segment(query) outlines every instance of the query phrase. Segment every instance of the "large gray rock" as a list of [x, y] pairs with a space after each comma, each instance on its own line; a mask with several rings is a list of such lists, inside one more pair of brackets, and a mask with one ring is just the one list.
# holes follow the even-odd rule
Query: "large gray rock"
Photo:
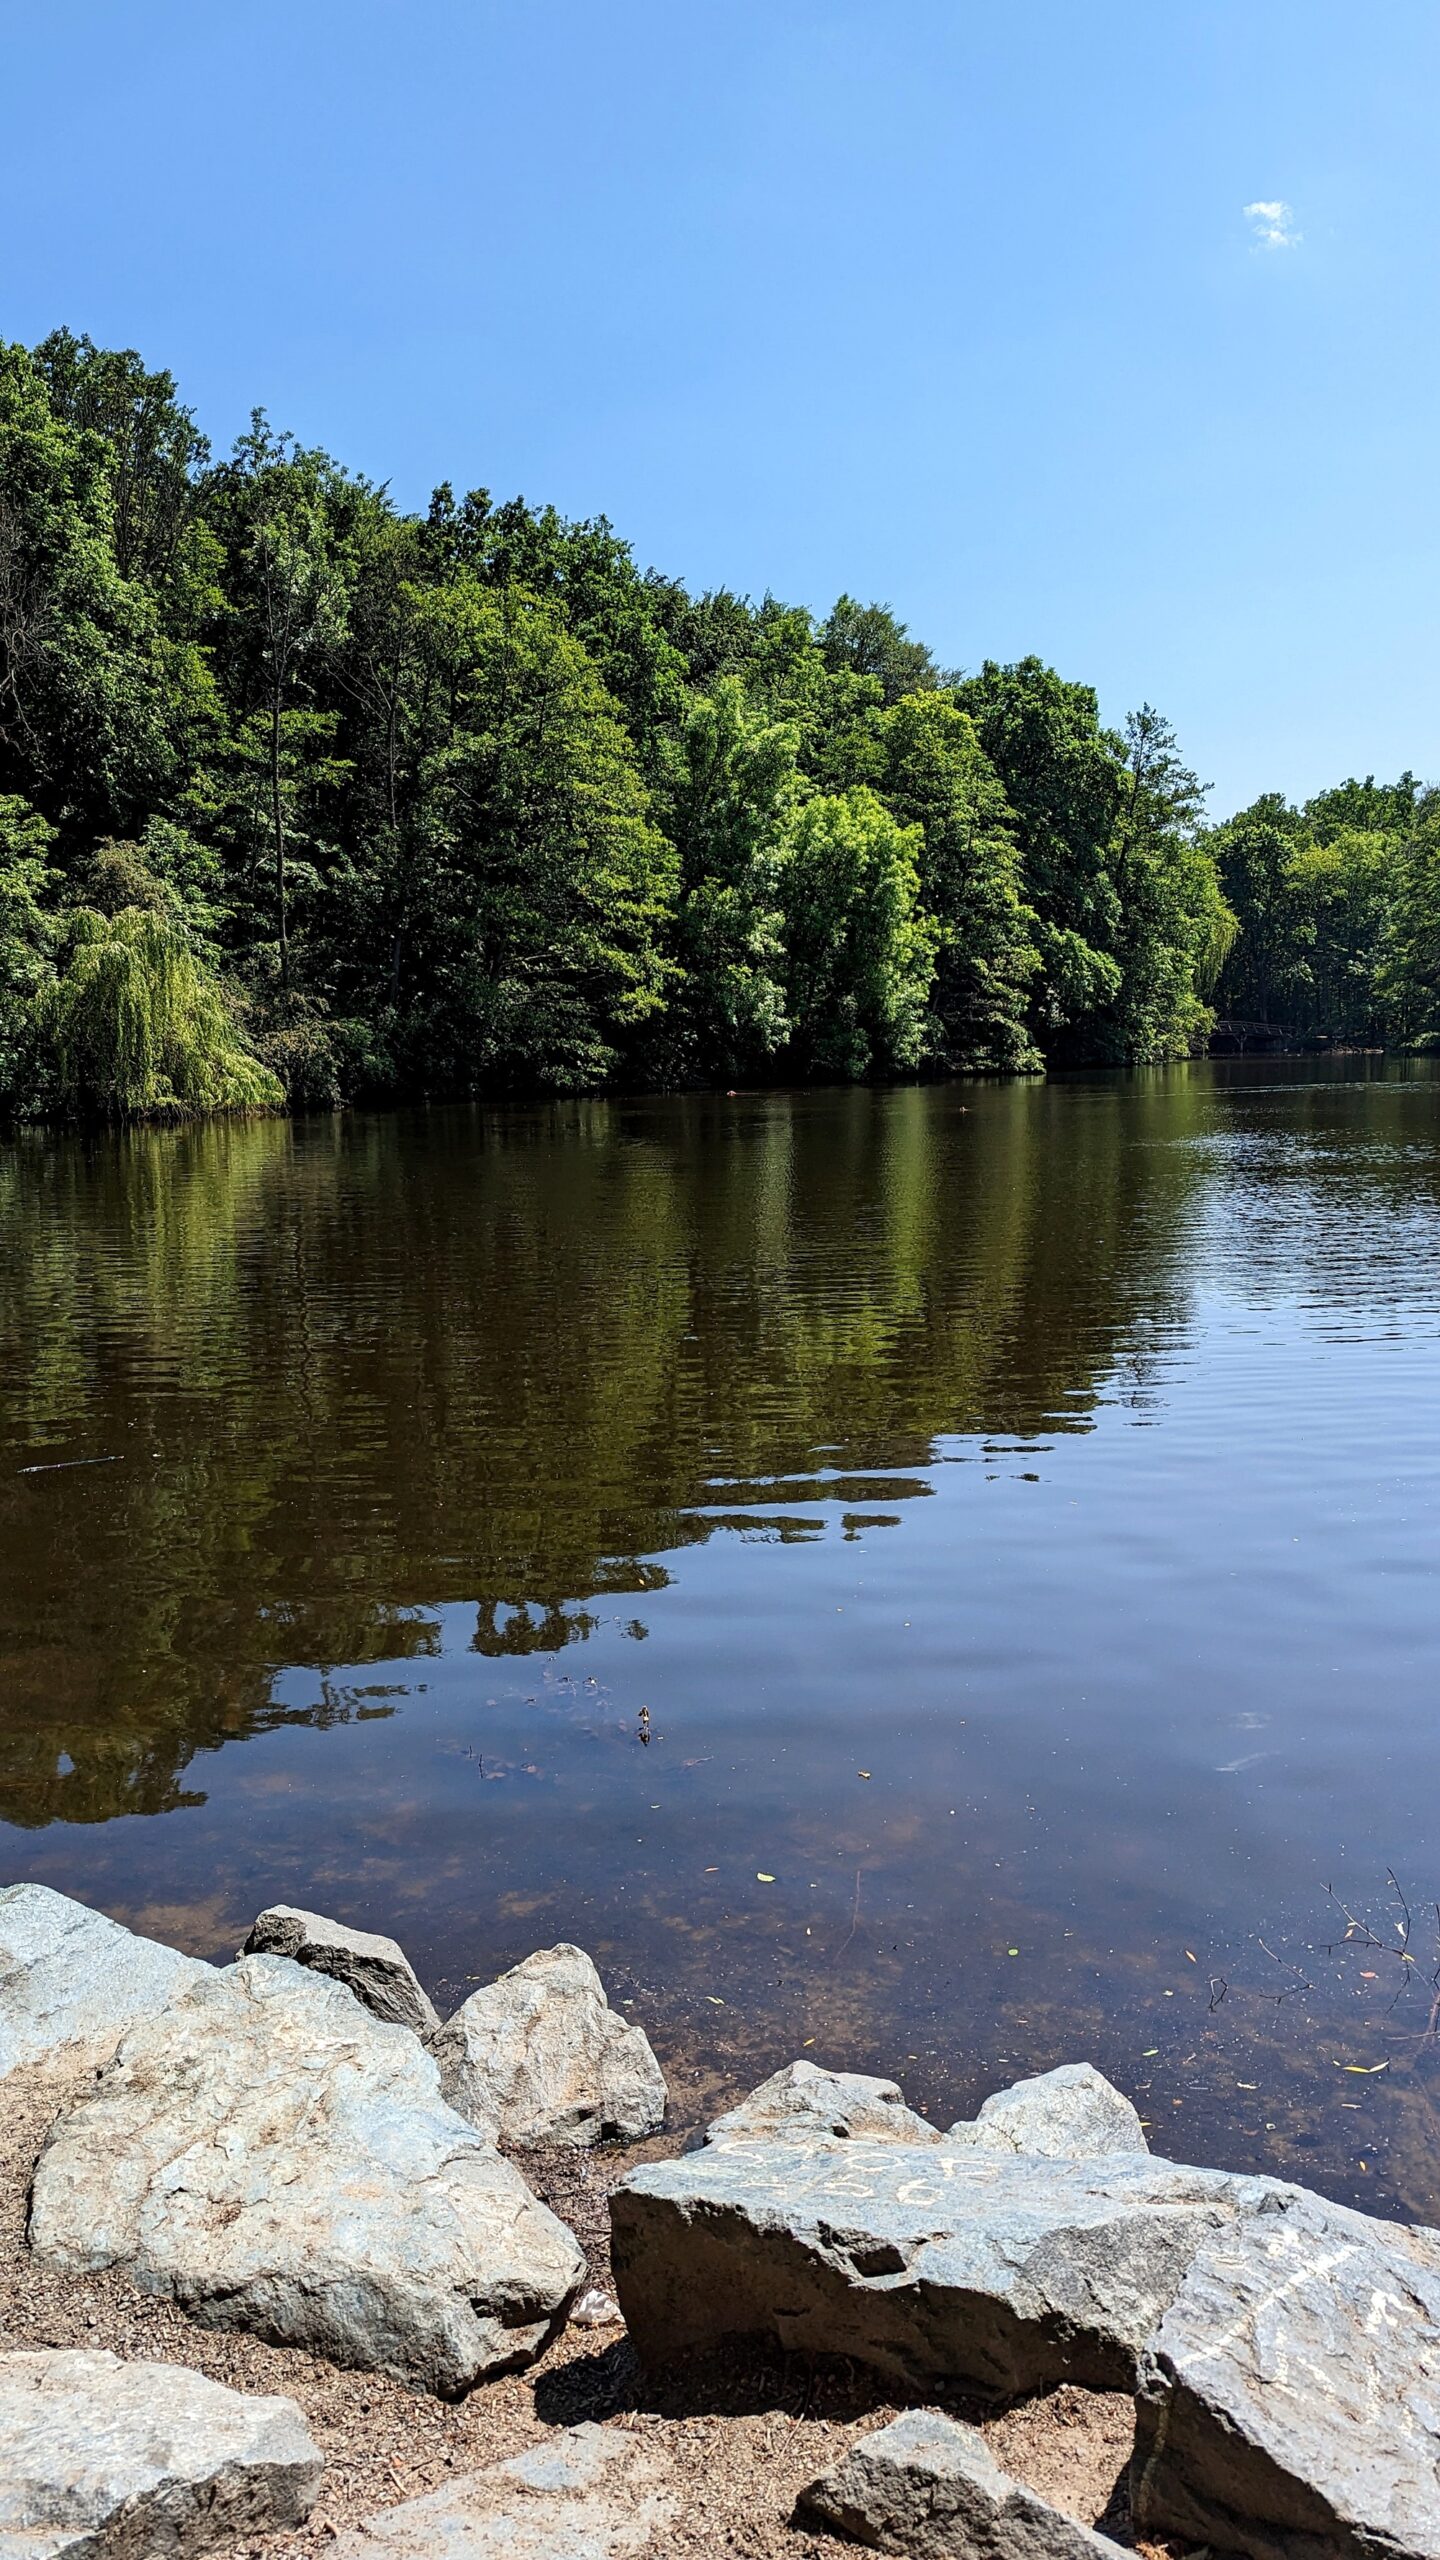
[[907, 2107], [898, 2085], [888, 2080], [822, 2069], [801, 2059], [776, 2072], [736, 2106], [711, 2122], [706, 2131], [707, 2143], [780, 2140], [807, 2142], [848, 2139], [917, 2143], [940, 2142], [940, 2132]]
[[1119, 2545], [1069, 2518], [1000, 2469], [978, 2431], [933, 2412], [912, 2411], [853, 2445], [840, 2464], [801, 2495], [800, 2517], [885, 2552], [908, 2555], [908, 2560], [1121, 2560]]
[[536, 1953], [471, 1996], [431, 2041], [446, 2101], [471, 2122], [513, 2145], [589, 2146], [605, 2138], [634, 2142], [659, 2128], [668, 2099], [663, 2077], [644, 2032], [609, 2009], [601, 1980], [590, 1958], [574, 1946], [562, 1944]]
[[163, 2008], [173, 1997], [215, 1969], [128, 1930], [86, 1906], [37, 1883], [19, 1883], [0, 1890], [0, 2078], [19, 2067], [61, 2055], [77, 2063], [109, 2060], [127, 2026]]
[[158, 2018], [133, 2028], [106, 2073], [52, 2128], [33, 2177], [29, 2234], [38, 2258], [77, 2271], [120, 2266], [145, 2291], [174, 2298], [206, 2324], [239, 2327], [450, 2395], [539, 2351], [580, 2282], [585, 2262], [571, 2233], [532, 2195], [516, 2167], [442, 2103], [434, 2062], [409, 2031], [377, 2021], [339, 1985], [276, 1957], [254, 1956], [199, 1983]]
[[937, 2146], [737, 2144], [634, 2170], [611, 2198], [616, 2290], [636, 2347], [648, 2363], [748, 2333], [803, 2352], [852, 2355], [908, 2389], [957, 2383], [1008, 2396], [1060, 2381], [1140, 2390], [1133, 2505], [1140, 2528], [1262, 2560], [1440, 2560], [1440, 2233], [1381, 2223], [1279, 2182], [1187, 2168], [1132, 2151], [1086, 2160], [988, 2152], [946, 2141]]
[[1259, 2181], [1238, 2222], [1202, 2245], [1142, 2358], [1133, 2491], [1137, 2524], [1145, 2529], [1273, 2560], [1440, 2560], [1440, 2233], [1380, 2222], [1293, 2187]]
[[171, 2363], [123, 2362], [109, 2352], [41, 2351], [0, 2354], [0, 2560], [191, 2560], [242, 2534], [257, 2535], [304, 2522], [318, 2490], [323, 2464], [297, 2406], [287, 2398], [245, 2396]]
[[961, 2382], [1004, 2396], [1064, 2380], [1129, 2389], [1138, 2361], [1201, 2242], [1233, 2220], [1245, 2182], [1136, 2155], [1054, 2161], [950, 2147], [849, 2142], [825, 2146], [737, 2143], [634, 2169], [611, 2196], [613, 2266], [618, 2297], [636, 2347], [647, 2363], [738, 2335], [764, 2335], [786, 2349], [853, 2356], [908, 2388]]
[[427, 2037], [440, 2025], [439, 2017], [398, 1943], [386, 1936], [356, 1930], [312, 1912], [278, 1904], [258, 1914], [240, 1954], [267, 1953], [283, 1956], [342, 1982], [377, 2016]]
[[622, 2560], [661, 2548], [675, 2512], [675, 2498], [664, 2489], [658, 2453], [630, 2433], [587, 2423], [559, 2432], [545, 2444], [377, 2515], [334, 2545], [334, 2560]]
[[1101, 2157], [1114, 2152], [1145, 2152], [1149, 2148], [1137, 2110], [1093, 2066], [1084, 2063], [1062, 2066], [1019, 2082], [990, 2096], [982, 2105], [977, 2118], [954, 2124], [945, 2138], [950, 2143], [976, 2149], [1053, 2158]]

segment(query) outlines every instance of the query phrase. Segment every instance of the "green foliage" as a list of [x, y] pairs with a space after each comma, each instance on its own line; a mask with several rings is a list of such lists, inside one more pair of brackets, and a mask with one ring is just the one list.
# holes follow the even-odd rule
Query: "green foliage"
[[757, 1074], [787, 1038], [781, 886], [788, 823], [797, 799], [797, 727], [749, 710], [739, 678], [725, 674], [691, 704], [685, 724], [678, 776], [664, 814], [680, 867], [675, 947], [681, 976], [670, 1003], [666, 1028], [672, 1073], [692, 1078], [709, 1070], [727, 1076]]
[[1184, 1055], [1202, 1042], [1214, 1019], [1207, 1001], [1235, 934], [1235, 919], [1225, 900], [1214, 856], [1199, 832], [1204, 795], [1195, 775], [1181, 760], [1170, 725], [1147, 704], [1126, 723], [1126, 783], [1108, 861], [1120, 911], [1115, 951], [1122, 973], [1107, 1028], [1109, 1053], [1118, 1059], [1146, 1062]]
[[1161, 716], [1146, 706], [1120, 734], [1101, 725], [1095, 694], [1032, 657], [951, 677], [887, 606], [842, 594], [828, 614], [645, 573], [608, 522], [441, 486], [422, 515], [254, 415], [229, 457], [215, 461], [169, 373], [60, 329], [33, 351], [0, 344], [0, 1100], [9, 1111], [198, 1109], [386, 1095], [815, 1075], [1030, 1071], [1043, 1064], [1164, 1060], [1204, 1042], [1213, 1007], [1320, 1038], [1411, 1040], [1440, 1036], [1434, 801], [1414, 778], [1350, 780], [1295, 810], [1275, 795], [1208, 831], [1198, 785]]
[[50, 974], [55, 927], [47, 910], [60, 881], [49, 861], [55, 831], [20, 798], [0, 797], [0, 1105], [16, 1106], [30, 1100], [37, 1075], [33, 1024], [36, 1001]]
[[862, 785], [840, 795], [816, 796], [799, 810], [781, 882], [794, 1060], [803, 1072], [842, 1079], [913, 1069], [922, 1058], [926, 1002], [934, 972], [937, 928], [919, 906], [920, 827], [902, 827], [873, 792]]
[[1094, 1054], [1091, 1018], [1109, 1012], [1119, 1000], [1121, 910], [1109, 863], [1126, 790], [1123, 742], [1101, 729], [1093, 689], [1063, 680], [1033, 656], [1006, 668], [988, 660], [979, 674], [956, 685], [955, 700], [971, 717], [1014, 813], [1025, 898], [1041, 922], [1037, 938], [1042, 964], [1032, 995], [1032, 1020], [1046, 1053]]
[[884, 703], [892, 704], [904, 696], [935, 685], [940, 680], [929, 649], [911, 637], [887, 607], [873, 603], [865, 607], [846, 594], [837, 600], [819, 638], [827, 668], [878, 681]]
[[415, 727], [407, 752], [418, 784], [385, 914], [403, 957], [399, 1037], [431, 1063], [438, 1080], [468, 1088], [507, 1082], [575, 1089], [598, 1081], [614, 1068], [627, 1043], [661, 1004], [670, 968], [660, 942], [674, 898], [675, 855], [651, 819], [633, 745], [594, 664], [552, 606], [519, 587], [496, 592], [464, 573], [425, 594], [419, 610]]
[[193, 648], [166, 635], [152, 590], [121, 575], [114, 551], [114, 497], [109, 455], [101, 435], [68, 425], [51, 407], [43, 373], [21, 347], [0, 345], [0, 793], [26, 797], [73, 842], [89, 831], [123, 829], [158, 803], [174, 780], [211, 700], [206, 671]]
[[90, 908], [77, 909], [69, 920], [68, 947], [59, 976], [41, 989], [34, 1008], [39, 1041], [49, 1060], [53, 1090], [61, 1109], [115, 1118], [274, 1108], [285, 1098], [278, 1080], [243, 1045], [222, 988], [173, 921], [148, 907], [125, 907], [109, 918]]
[[903, 697], [878, 723], [884, 757], [880, 786], [894, 815], [920, 830], [919, 897], [937, 926], [937, 964], [926, 1026], [926, 1054], [946, 1069], [1028, 1070], [1041, 1063], [1025, 1021], [1029, 988], [1041, 962], [1032, 936], [1036, 918], [1023, 902], [1011, 813], [1003, 788], [982, 748], [972, 719], [940, 693], [924, 692]]
[[1440, 1039], [1440, 808], [1425, 806], [1414, 831], [1402, 845], [1396, 862], [1394, 904], [1376, 978], [1392, 1037], [1403, 1046], [1430, 1046]]
[[1213, 833], [1210, 840], [1226, 899], [1237, 919], [1238, 933], [1221, 985], [1221, 1009], [1235, 1017], [1265, 1023], [1284, 1020], [1305, 980], [1310, 926], [1292, 867], [1300, 823], [1279, 794], [1266, 794]]

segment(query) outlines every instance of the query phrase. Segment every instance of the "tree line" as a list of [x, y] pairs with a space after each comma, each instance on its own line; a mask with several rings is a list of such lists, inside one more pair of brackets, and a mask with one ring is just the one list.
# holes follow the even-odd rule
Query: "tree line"
[[1427, 1038], [1440, 1000], [1440, 870], [1433, 800], [1413, 782], [1349, 784], [1298, 812], [1271, 798], [1216, 830], [1167, 721], [1146, 705], [1118, 733], [1101, 724], [1095, 693], [1034, 659], [947, 672], [886, 608], [842, 596], [828, 616], [643, 572], [608, 524], [441, 486], [422, 515], [255, 415], [228, 458], [216, 460], [167, 372], [59, 330], [34, 349], [0, 345], [0, 1104], [11, 1113], [123, 1114], [334, 1103], [353, 1097], [894, 1076], [1164, 1060], [1203, 1045], [1216, 1006], [1346, 1037]]

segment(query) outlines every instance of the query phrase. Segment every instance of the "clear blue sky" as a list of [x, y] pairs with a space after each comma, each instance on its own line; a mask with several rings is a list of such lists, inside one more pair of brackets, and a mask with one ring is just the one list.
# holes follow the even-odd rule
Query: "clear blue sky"
[[951, 664], [1036, 651], [1097, 684], [1109, 718], [1147, 696], [1171, 715], [1220, 812], [1267, 786], [1300, 796], [1351, 770], [1440, 772], [1436, 113], [1440, 102], [1440, 9], [1435, 0], [641, 0], [252, 0], [244, 10], [182, 0], [1, 0], [0, 333], [32, 341], [58, 321], [171, 366], [208, 433], [227, 446], [253, 404], [419, 504], [440, 477], [609, 515], [645, 564], [825, 608], [840, 588], [887, 601]]

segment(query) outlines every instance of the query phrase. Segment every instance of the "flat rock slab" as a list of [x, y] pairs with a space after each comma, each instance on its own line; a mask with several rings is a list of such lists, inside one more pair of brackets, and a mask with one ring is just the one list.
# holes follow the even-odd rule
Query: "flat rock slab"
[[840, 2464], [801, 2495], [799, 2518], [909, 2560], [1121, 2560], [1120, 2545], [1070, 2518], [1004, 2472], [977, 2430], [931, 2412], [913, 2411], [855, 2443]]
[[1019, 2082], [992, 2095], [982, 2105], [976, 2118], [952, 2125], [946, 2140], [972, 2148], [1052, 2158], [1102, 2157], [1118, 2152], [1147, 2152], [1148, 2146], [1141, 2121], [1133, 2105], [1089, 2063], [1062, 2066]]
[[562, 1943], [533, 1955], [471, 1996], [431, 2041], [446, 2099], [467, 2120], [515, 2146], [547, 2145], [585, 2147], [605, 2139], [634, 2142], [659, 2129], [668, 2098], [658, 2063], [643, 2031], [610, 2009], [599, 1974], [583, 1950]]
[[379, 2022], [338, 1984], [278, 1958], [256, 1955], [200, 1983], [159, 2017], [132, 2029], [105, 2074], [53, 2125], [33, 2177], [29, 2237], [38, 2258], [75, 2271], [122, 2267], [142, 2290], [175, 2299], [203, 2323], [242, 2328], [449, 2395], [540, 2351], [580, 2282], [585, 2262], [571, 2232], [533, 2196], [517, 2168], [442, 2102], [434, 2063], [409, 2030]]
[[38, 2351], [0, 2355], [0, 2560], [190, 2560], [233, 2539], [301, 2524], [311, 2511], [323, 2464], [297, 2406], [287, 2398], [243, 2396], [185, 2368], [163, 2363], [122, 2361], [108, 2352]]
[[398, 1943], [387, 1936], [360, 1931], [298, 1907], [271, 1906], [257, 1916], [240, 1953], [278, 1954], [341, 1982], [376, 2016], [426, 2037], [441, 2025], [439, 2017]]
[[617, 2294], [639, 2354], [650, 2363], [733, 2336], [763, 2335], [788, 2350], [854, 2356], [908, 2388], [957, 2381], [1003, 2397], [1066, 2379], [1103, 2388], [1131, 2388], [1137, 2362], [1203, 2240], [1232, 2221], [1246, 2182], [1133, 2154], [1098, 2161], [1046, 2160], [952, 2148], [853, 2141], [814, 2147], [784, 2143], [719, 2145], [633, 2171], [612, 2194], [612, 2254]]
[[38, 1883], [21, 1883], [0, 1889], [0, 2076], [65, 2051], [76, 2060], [108, 2061], [129, 2025], [156, 2012], [199, 1979], [214, 1975], [214, 1968], [128, 1930], [96, 1911]]
[[377, 2515], [334, 2545], [335, 2560], [624, 2560], [659, 2547], [675, 2513], [675, 2499], [665, 2491], [657, 2455], [627, 2432], [585, 2424], [560, 2432], [539, 2447]]
[[1440, 2234], [1383, 2222], [1329, 2203], [1301, 2188], [1268, 2184], [1231, 2230], [1214, 2234], [1199, 2251], [1142, 2360], [1133, 2490], [1137, 2525], [1267, 2560], [1440, 2560]]
[[739, 2104], [711, 2122], [706, 2131], [707, 2143], [765, 2140], [809, 2141], [842, 2140], [924, 2143], [941, 2141], [940, 2133], [906, 2105], [900, 2088], [893, 2081], [824, 2069], [800, 2059], [776, 2072]]

